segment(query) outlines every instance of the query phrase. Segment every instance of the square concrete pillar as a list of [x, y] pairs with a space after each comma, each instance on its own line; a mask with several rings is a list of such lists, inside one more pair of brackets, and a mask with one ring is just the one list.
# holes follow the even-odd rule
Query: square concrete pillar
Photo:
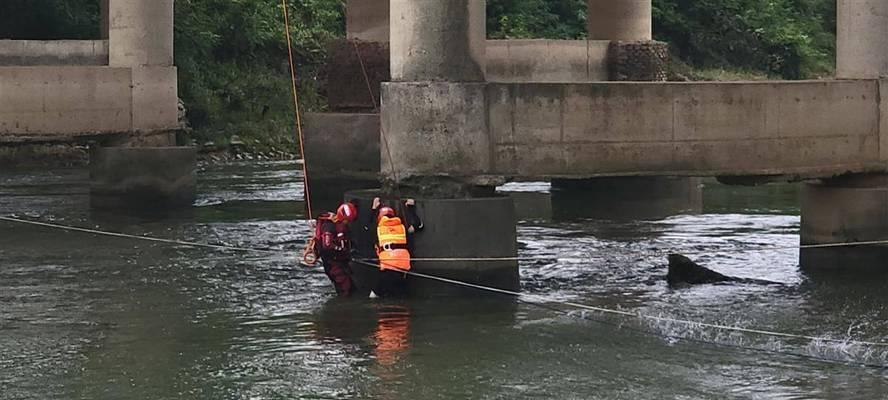
[[173, 65], [173, 38], [174, 0], [108, 0], [109, 62], [110, 66], [115, 67], [168, 66]]
[[392, 179], [392, 170], [396, 171], [400, 178], [438, 176], [445, 175], [453, 177], [472, 177], [491, 173], [491, 145], [488, 133], [486, 83], [417, 82], [400, 83], [392, 82], [383, 84], [382, 124], [387, 146], [383, 146], [381, 173]]

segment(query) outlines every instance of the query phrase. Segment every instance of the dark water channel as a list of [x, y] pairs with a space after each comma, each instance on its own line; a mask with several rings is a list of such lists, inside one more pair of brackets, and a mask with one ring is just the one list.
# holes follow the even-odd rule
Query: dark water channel
[[[252, 247], [273, 247], [287, 250], [278, 254], [244, 254], [95, 236], [0, 222], [0, 399], [262, 399], [321, 398], [428, 399], [435, 398], [674, 399], [725, 398], [808, 399], [888, 398], [888, 382], [884, 370], [862, 367], [859, 362], [886, 364], [886, 349], [769, 338], [669, 323], [641, 323], [636, 320], [576, 312], [568, 316], [500, 297], [436, 298], [399, 301], [338, 300], [321, 271], [294, 264], [308, 226], [301, 216], [301, 178], [294, 163], [255, 163], [206, 166], [201, 168], [198, 206], [193, 212], [164, 218], [139, 218], [89, 213], [86, 171], [80, 170], [0, 172], [0, 214], [142, 235]], [[798, 245], [799, 221], [795, 185], [745, 189], [706, 183], [701, 211], [645, 220], [588, 218], [575, 205], [567, 215], [546, 202], [547, 184], [510, 184], [523, 203], [519, 227], [520, 255], [542, 259], [520, 263], [522, 291], [545, 296], [554, 305], [565, 300], [635, 312], [831, 338], [888, 341], [883, 279], [837, 280], [809, 277], [798, 269], [798, 251], [735, 252], [749, 247]], [[694, 258], [724, 273], [784, 282], [786, 287], [734, 285], [671, 290], [664, 284], [665, 252], [704, 252]], [[842, 361], [829, 363], [767, 351], [787, 352]]]

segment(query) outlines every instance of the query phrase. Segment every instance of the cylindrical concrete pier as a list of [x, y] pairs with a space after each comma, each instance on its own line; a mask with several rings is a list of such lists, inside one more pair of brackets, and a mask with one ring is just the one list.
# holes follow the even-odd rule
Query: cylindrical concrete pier
[[587, 22], [588, 38], [592, 40], [643, 41], [652, 40], [652, 0], [588, 0]]
[[481, 82], [485, 81], [486, 27], [486, 9], [484, 0], [390, 0], [390, 20], [391, 76], [393, 81], [426, 81]]
[[108, 0], [108, 16], [109, 62], [111, 67], [171, 66], [173, 62], [174, 35], [173, 22], [174, 9], [173, 0]]
[[[517, 257], [517, 238], [514, 203], [510, 197], [498, 197], [463, 199], [417, 199], [417, 211], [426, 228], [411, 237], [413, 258], [500, 258]], [[411, 271], [510, 290], [517, 290], [519, 286], [518, 260], [498, 261], [473, 261], [442, 260], [438, 261], [413, 261]], [[357, 250], [362, 257], [375, 258], [374, 243], [375, 222], [370, 209], [373, 198], [379, 194], [375, 191], [355, 191], [347, 194], [346, 199], [353, 202], [359, 209], [358, 218], [351, 228]], [[408, 277], [410, 295], [425, 296], [466, 292], [464, 288], [415, 277]], [[375, 284], [379, 269], [355, 264], [352, 268], [356, 282], [362, 292], [368, 292]], [[383, 203], [395, 207], [400, 215], [404, 215], [403, 206], [390, 198]]]
[[888, 76], [888, 2], [881, 0], [837, 0], [837, 62], [836, 77], [842, 79], [872, 79]]
[[[806, 184], [802, 192], [801, 211], [801, 244], [806, 245], [831, 244], [888, 240], [888, 175], [857, 175], [848, 177], [838, 178], [815, 184]], [[885, 258], [888, 254], [888, 246], [860, 246], [804, 250], [801, 255], [801, 265], [803, 269], [816, 270], [854, 271], [877, 268], [888, 271], [884, 262]]]

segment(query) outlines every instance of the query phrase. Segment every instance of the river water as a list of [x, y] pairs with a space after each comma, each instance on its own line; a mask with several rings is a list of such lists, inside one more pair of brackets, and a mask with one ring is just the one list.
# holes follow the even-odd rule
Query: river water
[[[520, 256], [540, 259], [521, 263], [522, 292], [543, 296], [549, 309], [498, 296], [401, 300], [337, 299], [322, 271], [294, 264], [308, 226], [302, 219], [301, 177], [294, 163], [268, 162], [201, 166], [197, 208], [188, 214], [151, 218], [89, 213], [87, 171], [74, 170], [0, 172], [0, 214], [140, 235], [251, 247], [274, 247], [286, 252], [246, 254], [113, 238], [0, 222], [0, 399], [323, 399], [327, 398], [386, 399], [478, 398], [637, 399], [759, 398], [776, 399], [868, 399], [888, 397], [886, 372], [860, 364], [887, 364], [884, 347], [822, 343], [720, 331], [705, 327], [580, 312], [558, 302], [568, 301], [652, 315], [830, 338], [888, 341], [884, 285], [880, 279], [851, 280], [810, 277], [798, 269], [798, 250], [737, 252], [748, 247], [797, 246], [799, 223], [796, 186], [788, 185], [747, 189], [705, 183], [700, 210], [646, 220], [590, 218], [574, 205], [568, 216], [545, 204], [549, 185], [529, 183], [507, 186], [524, 204], [518, 227]], [[726, 274], [780, 281], [786, 286], [726, 285], [671, 289], [664, 283], [666, 252], [695, 253], [694, 259]]]

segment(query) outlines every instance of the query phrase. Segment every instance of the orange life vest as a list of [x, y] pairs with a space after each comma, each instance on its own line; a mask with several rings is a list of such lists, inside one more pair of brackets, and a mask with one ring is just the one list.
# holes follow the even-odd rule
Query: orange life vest
[[409, 271], [411, 267], [410, 258], [410, 254], [407, 248], [407, 239], [406, 230], [399, 217], [388, 217], [382, 216], [377, 227], [378, 244], [376, 249], [381, 270]]

